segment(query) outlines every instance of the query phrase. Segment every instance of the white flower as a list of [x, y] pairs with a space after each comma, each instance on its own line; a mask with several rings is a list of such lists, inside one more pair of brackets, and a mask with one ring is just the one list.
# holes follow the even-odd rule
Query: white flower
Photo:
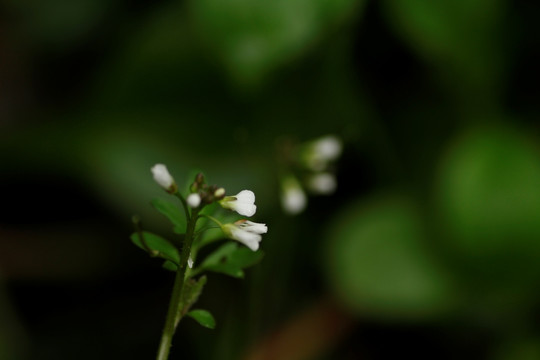
[[236, 225], [242, 229], [250, 232], [258, 234], [262, 234], [267, 233], [268, 229], [266, 225], [267, 224], [258, 223], [247, 220], [240, 220], [235, 222]]
[[222, 225], [222, 229], [226, 236], [234, 240], [241, 242], [253, 251], [258, 250], [260, 241], [262, 240], [261, 234], [266, 233], [268, 229], [265, 224], [257, 223], [246, 220], [240, 220], [236, 222]]
[[341, 155], [342, 149], [342, 142], [336, 135], [328, 135], [310, 142], [303, 147], [302, 158], [307, 167], [315, 171], [322, 171], [327, 167], [329, 162], [336, 160]]
[[307, 180], [306, 184], [309, 189], [315, 193], [320, 194], [328, 195], [334, 192], [337, 186], [336, 178], [333, 174], [329, 173], [321, 173], [310, 176]]
[[296, 178], [292, 176], [288, 176], [282, 180], [282, 186], [281, 203], [283, 208], [285, 212], [291, 215], [295, 215], [303, 211], [307, 204], [307, 197], [299, 183]]
[[176, 184], [173, 178], [168, 171], [166, 166], [163, 164], [155, 164], [151, 169], [152, 174], [155, 181], [163, 188], [167, 191], [172, 193], [176, 192], [177, 188]]
[[191, 255], [188, 259], [187, 264], [189, 268], [193, 268], [193, 263], [194, 265], [193, 258], [192, 260]]
[[199, 194], [197, 193], [191, 193], [191, 194], [187, 196], [186, 201], [188, 205], [192, 208], [196, 208], [200, 205], [201, 201], [201, 198]]
[[227, 209], [235, 211], [241, 215], [249, 217], [254, 215], [256, 211], [255, 199], [255, 195], [252, 191], [248, 190], [243, 190], [234, 196], [227, 196], [220, 201], [221, 206]]

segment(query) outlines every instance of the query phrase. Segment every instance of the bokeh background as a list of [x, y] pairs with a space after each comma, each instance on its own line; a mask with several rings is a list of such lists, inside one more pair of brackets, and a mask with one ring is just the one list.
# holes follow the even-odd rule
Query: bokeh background
[[[140, 215], [147, 230], [172, 236], [165, 219], [148, 205], [153, 198], [167, 196], [151, 179], [150, 166], [165, 162], [177, 180], [184, 183], [193, 168], [203, 170], [209, 182], [224, 186], [231, 194], [247, 188], [256, 192], [258, 209], [255, 221], [268, 223], [269, 232], [261, 244], [266, 258], [239, 280], [212, 273], [198, 307], [210, 310], [218, 320], [217, 330], [204, 329], [188, 319], [180, 324], [170, 359], [266, 360], [335, 359], [392, 359], [409, 355], [417, 359], [469, 359], [540, 360], [540, 140], [537, 67], [540, 60], [539, 6], [535, 2], [499, 0], [182, 0], [50, 0], [3, 0], [0, 11], [0, 360], [99, 359], [153, 359], [160, 336], [174, 276], [130, 243], [132, 214]], [[283, 140], [301, 143], [330, 133], [342, 138], [344, 151], [335, 165], [338, 186], [334, 195], [310, 197], [307, 209], [296, 217], [285, 214], [280, 205], [279, 147]]]

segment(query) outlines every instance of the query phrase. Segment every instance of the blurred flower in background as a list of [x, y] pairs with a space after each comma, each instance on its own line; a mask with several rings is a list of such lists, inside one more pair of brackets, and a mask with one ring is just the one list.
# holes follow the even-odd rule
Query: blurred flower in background
[[[166, 196], [147, 173], [149, 168], [162, 161], [177, 178], [193, 179], [190, 172], [204, 167], [206, 175], [233, 195], [246, 188], [254, 190], [261, 215], [271, 229], [259, 246], [266, 254], [263, 263], [247, 271], [243, 283], [218, 276], [206, 285], [201, 305], [221, 319], [215, 332], [182, 324], [175, 341], [188, 359], [393, 359], [398, 355], [418, 358], [519, 360], [540, 359], [539, 311], [540, 255], [540, 158], [538, 90], [538, 5], [533, 2], [496, 0], [383, 0], [199, 0], [125, 1], [83, 0], [25, 1], [5, 0], [0, 6], [0, 192], [0, 359], [14, 360], [154, 358], [172, 277], [130, 244], [131, 216], [136, 212], [149, 228], [167, 230], [166, 220], [152, 210], [146, 200]], [[185, 191], [190, 184], [176, 184]]]
[[279, 142], [280, 147], [279, 152], [279, 159], [281, 178], [281, 202], [284, 212], [290, 215], [296, 215], [304, 211], [307, 205], [307, 197], [305, 189], [313, 194], [322, 195], [330, 195], [337, 189], [337, 181], [334, 175], [335, 171], [332, 167], [333, 163], [338, 159], [341, 154], [343, 145], [341, 140], [336, 135], [328, 135], [313, 140], [298, 144], [293, 143], [290, 139]]

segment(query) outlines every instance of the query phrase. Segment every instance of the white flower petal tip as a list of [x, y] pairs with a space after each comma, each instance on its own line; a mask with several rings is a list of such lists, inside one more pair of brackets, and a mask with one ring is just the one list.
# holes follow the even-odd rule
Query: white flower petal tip
[[193, 193], [189, 195], [188, 196], [186, 199], [187, 204], [192, 208], [196, 208], [200, 205], [201, 201], [201, 198], [199, 194], [197, 193]]
[[173, 177], [172, 177], [167, 168], [164, 164], [155, 164], [151, 169], [152, 174], [154, 179], [161, 187], [167, 191], [172, 193], [176, 192], [177, 188], [176, 184]]
[[302, 151], [301, 156], [305, 166], [315, 171], [322, 171], [327, 167], [329, 163], [338, 159], [342, 152], [343, 146], [341, 139], [334, 135], [328, 135], [312, 141], [306, 144]]
[[337, 186], [337, 182], [335, 176], [329, 173], [319, 173], [321, 174], [316, 174], [308, 178], [306, 184], [309, 189], [313, 192], [317, 194], [326, 195], [332, 194], [336, 190]]
[[264, 226], [264, 232], [268, 231], [265, 224], [251, 223], [254, 225], [244, 225], [248, 220], [242, 220], [235, 223], [222, 225], [222, 229], [226, 236], [232, 239], [240, 242], [246, 246], [253, 251], [257, 251], [259, 247], [259, 244], [262, 239], [261, 235]]
[[306, 208], [307, 204], [307, 197], [302, 188], [298, 182], [294, 177], [288, 177], [282, 181], [282, 188], [281, 201], [282, 207], [285, 212], [290, 215], [296, 215], [302, 212]]
[[251, 232], [257, 234], [264, 234], [268, 232], [268, 228], [266, 224], [258, 223], [247, 220], [240, 220], [236, 222], [235, 221], [235, 225], [246, 231]]
[[323, 159], [330, 161], [335, 160], [341, 155], [342, 149], [342, 142], [337, 136], [333, 135], [329, 135], [316, 140], [313, 144], [313, 149], [316, 154]]
[[255, 195], [252, 191], [248, 190], [243, 190], [234, 196], [227, 196], [220, 201], [221, 206], [227, 209], [229, 209], [237, 212], [238, 214], [249, 217], [253, 216], [256, 212], [257, 208], [255, 204]]

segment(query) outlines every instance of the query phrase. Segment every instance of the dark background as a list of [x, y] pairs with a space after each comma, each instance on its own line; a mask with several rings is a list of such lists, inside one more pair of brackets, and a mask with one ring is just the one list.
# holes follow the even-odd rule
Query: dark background
[[[213, 312], [219, 326], [211, 332], [186, 318], [174, 339], [171, 359], [392, 359], [398, 356], [432, 359], [540, 360], [540, 246], [539, 49], [538, 7], [534, 2], [499, 0], [273, 0], [126, 1], [122, 0], [3, 0], [0, 7], [0, 360], [151, 359], [157, 350], [173, 276], [129, 242], [132, 214], [140, 215], [146, 229], [172, 237], [166, 221], [148, 205], [153, 198], [168, 196], [152, 181], [150, 166], [164, 162], [179, 183], [187, 182], [192, 169], [202, 169], [209, 182], [224, 186], [231, 195], [248, 188], [256, 192], [258, 211], [254, 219], [269, 226], [261, 246], [266, 258], [240, 281], [213, 273], [198, 306]], [[280, 207], [278, 156], [283, 139], [301, 143], [332, 133], [343, 140], [343, 153], [335, 165], [338, 187], [332, 196], [310, 197], [307, 209], [297, 216], [287, 216]]]

